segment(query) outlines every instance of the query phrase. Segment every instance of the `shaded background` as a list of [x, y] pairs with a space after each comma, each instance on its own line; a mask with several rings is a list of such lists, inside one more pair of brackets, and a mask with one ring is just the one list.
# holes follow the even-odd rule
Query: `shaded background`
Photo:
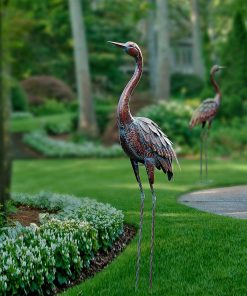
[[[246, 294], [245, 276], [246, 272], [246, 222], [203, 213], [183, 206], [177, 202], [178, 195], [203, 187], [230, 186], [246, 182], [247, 131], [246, 78], [247, 43], [246, 30], [246, 1], [199, 1], [194, 0], [116, 1], [44, 0], [40, 1], [0, 0], [0, 14], [1, 18], [0, 43], [0, 211], [0, 227], [5, 224], [7, 214], [11, 213], [11, 202], [5, 203], [11, 192], [29, 192], [50, 191], [91, 197], [124, 211], [126, 223], [138, 225], [139, 217], [139, 197], [138, 188], [129, 161], [123, 158], [123, 153], [118, 141], [115, 116], [117, 103], [122, 90], [132, 74], [135, 62], [120, 50], [109, 45], [106, 40], [123, 42], [133, 40], [139, 44], [144, 54], [144, 73], [131, 101], [131, 112], [154, 119], [174, 143], [182, 168], [181, 172], [174, 166], [175, 182], [166, 183], [166, 176], [161, 172], [156, 172], [155, 187], [157, 192], [156, 265], [155, 283], [153, 295], [196, 295], [208, 293], [213, 295]], [[132, 295], [137, 237], [121, 256], [103, 272], [73, 289], [66, 290], [65, 295], [78, 295], [83, 287], [86, 295]], [[209, 82], [209, 71], [214, 63], [226, 66], [216, 77], [223, 94], [222, 104], [213, 124], [209, 139], [209, 184], [199, 183], [199, 144], [200, 126], [190, 131], [188, 125], [192, 112], [204, 98], [214, 97], [214, 91]], [[144, 295], [147, 291], [151, 212], [152, 205], [145, 171], [142, 167], [140, 172], [146, 194], [143, 242], [143, 265], [140, 288], [136, 295]], [[14, 158], [12, 175], [11, 154]], [[11, 174], [14, 178], [11, 187]]]
[[[236, 135], [246, 123], [247, 45], [245, 22], [246, 16], [246, 1], [220, 1], [216, 0], [204, 1], [195, 0], [187, 1], [137, 1], [133, 0], [121, 1], [75, 1], [55, 0], [38, 2], [25, 0], [17, 1], [13, 0], [9, 2], [6, 14], [6, 27], [8, 31], [9, 72], [11, 76], [11, 88], [12, 110], [30, 112], [36, 116], [66, 112], [77, 113], [79, 102], [84, 100], [81, 115], [77, 114], [74, 124], [84, 135], [100, 138], [106, 145], [118, 141], [115, 133], [113, 116], [120, 93], [133, 71], [133, 61], [121, 51], [111, 47], [106, 41], [111, 40], [123, 42], [133, 40], [141, 46], [144, 56], [144, 74], [142, 80], [135, 93], [132, 109], [135, 113], [147, 105], [155, 104], [140, 113], [144, 116], [148, 116], [157, 121], [178, 146], [183, 154], [194, 153], [197, 149], [197, 132], [188, 132], [187, 125], [190, 115], [190, 110], [197, 106], [201, 98], [214, 97], [214, 92], [209, 82], [209, 71], [212, 65], [216, 63], [228, 67], [217, 77], [223, 93], [223, 102], [213, 137], [216, 150], [221, 154], [227, 154], [237, 150], [241, 152], [246, 144], [246, 139]], [[75, 65], [79, 63], [89, 66], [89, 74], [85, 73], [80, 77], [76, 77]], [[79, 49], [85, 45], [86, 51], [79, 52], [80, 60], [74, 59], [74, 49], [79, 42]], [[81, 16], [73, 14], [73, 5], [80, 8]], [[79, 33], [73, 34], [73, 21]], [[77, 124], [77, 118], [84, 120], [84, 124]], [[88, 77], [89, 92], [85, 83]], [[85, 40], [75, 39], [83, 35]], [[91, 127], [97, 125], [97, 133]], [[80, 83], [84, 89], [80, 94]]]
[[149, 117], [158, 123], [167, 135], [173, 140], [176, 150], [180, 155], [194, 157], [198, 156], [200, 128], [189, 130], [188, 125], [192, 112], [203, 98], [214, 97], [214, 91], [209, 81], [209, 71], [213, 64], [227, 66], [216, 77], [223, 94], [222, 104], [210, 134], [210, 151], [215, 156], [246, 158], [247, 135], [246, 131], [247, 119], [246, 113], [247, 109], [247, 75], [246, 66], [247, 62], [246, 1], [193, 0], [179, 1], [175, 0], [115, 1], [45, 0], [41, 1], [19, 0], [5, 1], [1, 0], [1, 104], [0, 108], [1, 160], [1, 175], [3, 180], [10, 175], [10, 146], [8, 134], [10, 130], [13, 146], [14, 158], [67, 157], [110, 157], [123, 155], [120, 147], [112, 144], [119, 143], [115, 117], [117, 102], [122, 90], [132, 74], [134, 66], [133, 60], [121, 51], [111, 46], [106, 40], [122, 42], [130, 40], [137, 42], [142, 49], [144, 57], [144, 71], [142, 79], [132, 98], [131, 107], [133, 114]]

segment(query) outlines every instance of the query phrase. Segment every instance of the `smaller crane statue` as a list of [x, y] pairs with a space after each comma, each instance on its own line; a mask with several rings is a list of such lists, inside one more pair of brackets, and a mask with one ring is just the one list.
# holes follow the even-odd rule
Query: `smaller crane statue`
[[152, 223], [151, 240], [150, 263], [150, 276], [149, 283], [151, 289], [152, 287], [152, 277], [153, 261], [154, 239], [156, 197], [153, 185], [154, 183], [154, 173], [155, 167], [160, 170], [161, 168], [167, 176], [169, 181], [171, 180], [173, 175], [172, 162], [174, 158], [177, 162], [177, 158], [171, 142], [158, 126], [158, 125], [148, 118], [138, 117], [133, 117], [130, 112], [129, 103], [131, 96], [141, 77], [143, 66], [143, 60], [142, 53], [139, 47], [136, 43], [132, 42], [121, 43], [109, 41], [109, 42], [118, 47], [123, 49], [126, 53], [135, 59], [136, 65], [135, 71], [132, 77], [124, 89], [119, 100], [117, 111], [117, 120], [119, 131], [121, 145], [125, 153], [129, 156], [135, 176], [140, 188], [141, 195], [140, 221], [138, 247], [138, 252], [136, 270], [136, 279], [135, 288], [137, 289], [138, 285], [140, 264], [141, 248], [144, 199], [145, 197], [139, 173], [138, 163], [144, 164], [147, 173], [152, 195]]
[[[204, 100], [194, 112], [191, 119], [189, 126], [192, 128], [197, 125], [202, 124], [202, 130], [200, 138], [200, 177], [202, 182], [202, 176], [203, 150], [205, 154], [205, 163], [206, 183], [208, 179], [208, 167], [207, 146], [207, 142], [208, 132], [211, 126], [212, 122], [216, 115], [218, 111], [221, 101], [222, 95], [213, 75], [221, 69], [226, 67], [215, 65], [211, 68], [210, 75], [210, 80], [213, 86], [216, 93], [214, 99], [209, 98], [209, 99]], [[207, 122], [208, 126], [206, 127]]]

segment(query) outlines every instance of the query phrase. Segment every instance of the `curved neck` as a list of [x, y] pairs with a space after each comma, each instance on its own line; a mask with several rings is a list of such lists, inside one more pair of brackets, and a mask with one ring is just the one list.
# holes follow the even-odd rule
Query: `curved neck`
[[117, 112], [118, 120], [119, 124], [123, 124], [131, 122], [133, 118], [130, 112], [129, 106], [129, 102], [131, 95], [133, 91], [137, 85], [141, 77], [142, 74], [143, 60], [141, 52], [140, 54], [136, 59], [136, 64], [135, 71], [132, 77], [126, 86], [121, 95], [118, 105]]
[[221, 99], [221, 92], [218, 85], [215, 80], [214, 75], [214, 71], [212, 74], [211, 72], [210, 79], [212, 84], [215, 90], [216, 94], [215, 98], [218, 103], [220, 103]]

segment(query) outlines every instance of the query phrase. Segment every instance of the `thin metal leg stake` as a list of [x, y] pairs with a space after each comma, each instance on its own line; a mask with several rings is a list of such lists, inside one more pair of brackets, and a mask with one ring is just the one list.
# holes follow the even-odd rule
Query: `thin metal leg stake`
[[200, 176], [201, 184], [203, 180], [202, 177], [203, 179], [202, 172], [202, 165], [203, 159], [202, 161], [203, 153], [203, 131], [201, 132], [200, 141]]
[[142, 232], [143, 219], [144, 201], [145, 197], [142, 186], [141, 182], [138, 182], [140, 187], [141, 195], [141, 201], [140, 218], [139, 232], [138, 247], [138, 252], [136, 266], [136, 275], [135, 290], [137, 290], [139, 281], [140, 264], [141, 254], [141, 250]]
[[206, 130], [205, 135], [205, 168], [206, 184], [208, 181], [208, 152], [207, 154], [208, 150], [207, 152], [208, 147], [207, 143], [208, 133]]
[[152, 223], [151, 240], [150, 257], [150, 289], [152, 289], [152, 285], [153, 269], [153, 260], [154, 246], [155, 228], [155, 214], [156, 198], [154, 190], [152, 184], [150, 184], [152, 195]]

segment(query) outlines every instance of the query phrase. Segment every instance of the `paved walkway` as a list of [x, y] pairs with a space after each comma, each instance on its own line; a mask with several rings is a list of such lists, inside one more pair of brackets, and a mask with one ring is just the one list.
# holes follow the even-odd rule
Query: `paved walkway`
[[223, 215], [241, 219], [247, 219], [247, 185], [243, 186], [238, 186], [230, 187], [218, 188], [207, 190], [198, 191], [186, 194], [182, 196], [179, 200], [182, 203], [190, 207], [196, 208], [203, 211], [214, 213], [219, 215]]

